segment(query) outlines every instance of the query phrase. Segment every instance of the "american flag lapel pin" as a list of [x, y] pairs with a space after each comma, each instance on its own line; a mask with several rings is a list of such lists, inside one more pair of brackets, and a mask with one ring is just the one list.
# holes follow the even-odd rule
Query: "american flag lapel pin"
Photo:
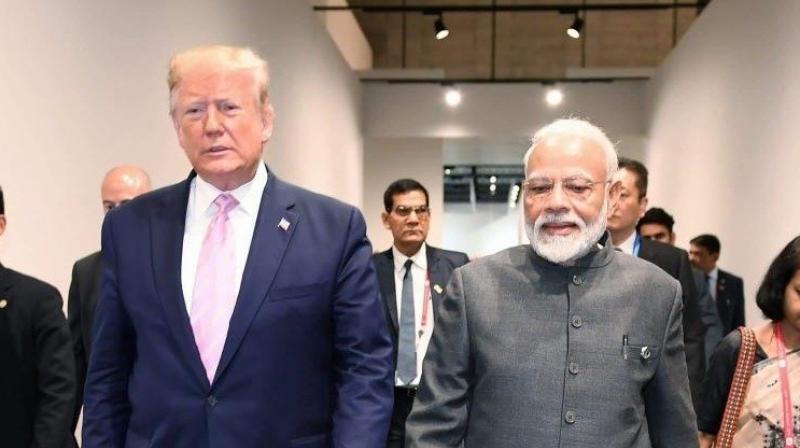
[[281, 218], [280, 222], [278, 223], [278, 227], [282, 229], [284, 231], [288, 231], [289, 228], [291, 224], [289, 221], [284, 218]]

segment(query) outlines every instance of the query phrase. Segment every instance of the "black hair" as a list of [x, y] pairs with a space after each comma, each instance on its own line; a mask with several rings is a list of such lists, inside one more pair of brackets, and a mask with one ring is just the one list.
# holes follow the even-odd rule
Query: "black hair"
[[716, 254], [720, 253], [721, 247], [720, 241], [715, 235], [709, 234], [702, 234], [690, 240], [690, 244], [698, 246], [704, 248], [711, 254]]
[[636, 175], [635, 185], [639, 193], [639, 200], [647, 195], [648, 183], [648, 171], [644, 164], [636, 160], [624, 157], [620, 157], [618, 161], [618, 169], [625, 169], [630, 171]]
[[391, 212], [393, 208], [393, 199], [395, 195], [407, 193], [413, 191], [422, 191], [425, 196], [425, 205], [429, 206], [429, 197], [428, 192], [423, 185], [414, 179], [404, 178], [405, 179], [400, 179], [393, 182], [389, 185], [384, 193], [383, 200], [386, 212]]
[[656, 207], [652, 207], [644, 214], [637, 224], [637, 232], [641, 227], [642, 225], [649, 224], [654, 224], [663, 225], [672, 234], [675, 221], [671, 215], [667, 213], [664, 209]]
[[3, 191], [1, 185], [0, 188], [0, 215], [6, 214], [5, 213], [5, 209]]
[[791, 242], [786, 245], [776, 258], [772, 261], [758, 290], [756, 298], [756, 303], [766, 317], [774, 321], [781, 321], [784, 317], [785, 289], [800, 267], [800, 236], [794, 238]]

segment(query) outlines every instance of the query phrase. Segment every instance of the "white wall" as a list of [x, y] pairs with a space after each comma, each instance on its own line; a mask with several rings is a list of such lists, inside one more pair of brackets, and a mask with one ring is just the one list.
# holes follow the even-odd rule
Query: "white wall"
[[503, 139], [532, 136], [538, 128], [557, 118], [573, 115], [589, 119], [605, 129], [613, 139], [618, 140], [627, 135], [642, 136], [645, 125], [643, 114], [645, 95], [645, 81], [620, 81], [611, 83], [564, 84], [559, 86], [564, 94], [564, 101], [559, 107], [547, 107], [543, 100], [546, 89], [538, 84], [466, 84], [457, 86], [463, 95], [462, 104], [453, 110], [443, 103], [443, 87], [433, 84], [401, 84], [367, 83], [364, 88], [364, 132], [367, 137], [414, 137], [447, 138], [474, 137], [486, 139]]
[[73, 2], [6, 0], [0, 18], [0, 77], [3, 87], [3, 107], [0, 111], [0, 183], [5, 191], [9, 226], [0, 240], [0, 261], [57, 285], [66, 294], [71, 264], [78, 258], [97, 249], [102, 217], [98, 187], [103, 173], [113, 165], [128, 161], [145, 167], [158, 187], [185, 178], [190, 168], [177, 143], [167, 115], [166, 65], [171, 54], [191, 46], [210, 43], [226, 43], [251, 46], [269, 59], [272, 71], [272, 96], [277, 115], [273, 140], [267, 149], [267, 160], [280, 177], [359, 205], [362, 197], [362, 145], [360, 125], [360, 85], [308, 3], [291, 0], [234, 0], [219, 2], [210, 0]]
[[375, 251], [381, 251], [391, 247], [393, 241], [390, 231], [384, 228], [380, 215], [384, 210], [383, 203], [383, 193], [391, 182], [401, 178], [410, 177], [422, 183], [428, 191], [431, 210], [431, 219], [428, 240], [431, 245], [441, 245], [442, 237], [442, 224], [444, 216], [443, 197], [443, 178], [442, 141], [438, 139], [412, 138], [366, 138], [364, 144], [364, 186], [363, 209], [368, 229], [367, 233]]
[[789, 240], [798, 234], [800, 218], [797, 195], [800, 190], [800, 144], [797, 137], [797, 123], [800, 116], [800, 31], [796, 23], [800, 13], [800, 2], [787, 0], [756, 3], [748, 0], [712, 1], [663, 65], [652, 83], [649, 123], [650, 142], [647, 159], [651, 172], [651, 204], [665, 207], [676, 216], [679, 243], [687, 247], [689, 238], [704, 232], [717, 233], [722, 243], [720, 266], [744, 277], [748, 303], [747, 318], [750, 323], [760, 320], [761, 315], [754, 302], [755, 292], [770, 261]]

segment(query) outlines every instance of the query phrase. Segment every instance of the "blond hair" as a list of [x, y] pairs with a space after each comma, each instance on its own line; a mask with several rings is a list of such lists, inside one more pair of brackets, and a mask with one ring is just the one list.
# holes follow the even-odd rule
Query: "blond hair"
[[267, 62], [250, 48], [219, 45], [211, 45], [192, 48], [174, 55], [169, 62], [168, 83], [170, 95], [170, 114], [174, 113], [177, 91], [186, 72], [199, 65], [216, 64], [231, 71], [246, 70], [252, 71], [256, 81], [257, 95], [260, 107], [268, 101], [268, 92], [269, 78]]

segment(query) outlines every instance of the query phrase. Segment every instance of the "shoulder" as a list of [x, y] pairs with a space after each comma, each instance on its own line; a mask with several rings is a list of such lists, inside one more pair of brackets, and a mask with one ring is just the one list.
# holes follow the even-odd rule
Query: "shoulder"
[[505, 249], [496, 253], [478, 258], [466, 264], [458, 269], [466, 276], [471, 275], [482, 276], [489, 272], [501, 271], [510, 269], [521, 270], [531, 265], [531, 250], [530, 245], [520, 245]]
[[28, 275], [6, 268], [4, 274], [8, 276], [13, 289], [17, 294], [27, 296], [49, 299], [55, 299], [60, 301], [60, 294], [56, 288], [50, 284]]
[[270, 177], [267, 187], [266, 194], [274, 195], [276, 199], [286, 203], [301, 211], [313, 214], [316, 218], [317, 216], [323, 224], [327, 218], [350, 216], [356, 214], [363, 219], [359, 210], [354, 206], [329, 196], [314, 192], [282, 180], [270, 172]]
[[724, 271], [720, 269], [719, 274], [720, 278], [724, 277], [728, 283], [734, 283], [743, 284], [743, 282], [742, 278], [731, 273], [727, 271]]
[[742, 341], [741, 335], [739, 331], [735, 330], [729, 333], [717, 346], [711, 358], [709, 368], [713, 366], [719, 367], [722, 366], [731, 366], [735, 364], [741, 347]]
[[377, 264], [382, 263], [390, 263], [393, 259], [392, 252], [391, 248], [381, 252], [377, 252], [372, 255], [373, 262]]
[[642, 239], [642, 249], [647, 251], [639, 252], [643, 259], [647, 259], [645, 255], [651, 256], [663, 260], [671, 262], [679, 262], [684, 257], [688, 257], [688, 253], [682, 249], [660, 242], [646, 239]]
[[469, 262], [469, 258], [467, 254], [462, 252], [455, 251], [443, 249], [428, 245], [427, 250], [433, 255], [434, 255], [440, 259], [447, 259], [456, 266], [460, 266], [465, 264]]
[[74, 267], [75, 271], [80, 272], [80, 273], [92, 270], [100, 263], [102, 259], [102, 255], [100, 251], [97, 251], [80, 259], [75, 262]]

